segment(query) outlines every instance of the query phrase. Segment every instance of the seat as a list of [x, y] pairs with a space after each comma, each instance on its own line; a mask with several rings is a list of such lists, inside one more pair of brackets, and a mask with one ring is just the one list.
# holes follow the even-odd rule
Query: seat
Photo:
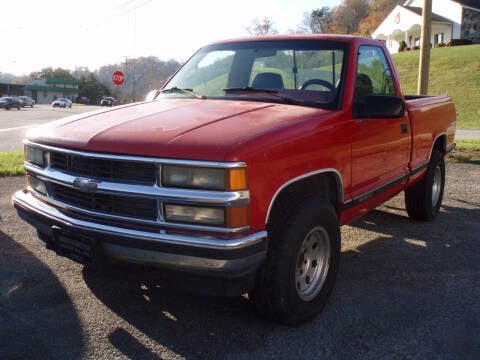
[[373, 83], [370, 77], [363, 73], [358, 73], [357, 78], [355, 84], [353, 107], [353, 117], [357, 118], [362, 117], [366, 115], [364, 111], [365, 98], [369, 95], [373, 93]]
[[280, 74], [271, 72], [263, 72], [265, 73], [260, 73], [256, 75], [252, 83], [252, 88], [269, 89], [283, 89], [284, 87], [283, 80]]
[[356, 102], [363, 103], [366, 96], [372, 94], [373, 92], [373, 83], [370, 77], [367, 75], [363, 73], [359, 73], [356, 80], [355, 87], [355, 92], [354, 97]]

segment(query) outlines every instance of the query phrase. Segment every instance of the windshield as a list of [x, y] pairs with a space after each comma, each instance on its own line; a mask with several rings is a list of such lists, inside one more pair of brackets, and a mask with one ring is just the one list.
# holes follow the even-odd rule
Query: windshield
[[302, 105], [338, 108], [342, 91], [347, 47], [346, 43], [315, 40], [300, 40], [285, 40], [234, 42], [209, 46], [201, 49], [186, 63], [164, 87], [159, 97], [193, 97], [215, 99], [228, 99], [237, 98], [257, 101], [286, 102]]

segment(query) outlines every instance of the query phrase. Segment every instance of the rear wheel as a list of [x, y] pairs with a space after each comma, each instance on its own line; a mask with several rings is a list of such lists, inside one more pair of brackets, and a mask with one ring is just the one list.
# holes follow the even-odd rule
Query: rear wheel
[[427, 171], [422, 180], [410, 188], [405, 190], [405, 201], [407, 213], [411, 219], [422, 221], [431, 221], [439, 214], [442, 203], [445, 183], [445, 169], [444, 158], [439, 150], [435, 150], [432, 155]]
[[298, 324], [307, 320], [319, 313], [325, 305], [333, 288], [338, 270], [340, 255], [340, 232], [336, 214], [331, 204], [321, 199], [312, 199], [303, 204], [286, 208], [286, 217], [281, 216], [274, 220], [269, 231], [269, 252], [266, 263], [260, 271], [257, 280], [256, 288], [252, 296], [258, 311], [284, 324], [293, 325]]

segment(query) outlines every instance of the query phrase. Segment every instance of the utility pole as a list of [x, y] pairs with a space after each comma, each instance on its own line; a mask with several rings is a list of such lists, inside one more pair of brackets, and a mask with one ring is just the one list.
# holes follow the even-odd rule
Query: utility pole
[[[126, 80], [124, 85], [125, 87], [126, 90], [129, 82], [129, 78], [127, 70], [128, 70], [128, 56], [124, 56], [125, 60], [125, 80]], [[123, 101], [127, 101], [127, 97], [126, 96], [125, 100], [121, 100]], [[123, 98], [123, 95], [122, 96]]]
[[417, 93], [420, 95], [426, 95], [428, 91], [430, 57], [431, 37], [432, 9], [432, 0], [424, 0], [423, 3], [422, 19], [421, 40], [419, 68], [418, 84]]
[[133, 70], [132, 87], [132, 102], [135, 102], [136, 100], [135, 84], [136, 70], [135, 57], [133, 57]]
[[135, 87], [136, 67], [135, 61], [136, 47], [136, 35], [137, 15], [137, 10], [138, 6], [137, 5], [134, 9], [134, 28], [133, 41], [134, 43], [133, 47], [134, 51], [133, 62], [133, 69], [132, 88], [132, 102], [135, 103], [136, 99]]

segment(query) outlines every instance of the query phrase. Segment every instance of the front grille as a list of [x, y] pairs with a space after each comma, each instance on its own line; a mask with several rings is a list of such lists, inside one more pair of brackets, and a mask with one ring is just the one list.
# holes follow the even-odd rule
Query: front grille
[[135, 183], [149, 185], [154, 184], [156, 180], [156, 168], [155, 164], [146, 162], [124, 161], [92, 158], [52, 151], [50, 154], [50, 166], [69, 174], [89, 177], [101, 180], [105, 180], [121, 182]]
[[157, 200], [151, 199], [123, 196], [95, 193], [86, 193], [64, 186], [52, 182], [50, 190], [50, 195], [56, 200], [82, 209], [104, 213], [112, 215], [123, 216], [147, 220], [156, 221], [158, 217], [157, 206]]

